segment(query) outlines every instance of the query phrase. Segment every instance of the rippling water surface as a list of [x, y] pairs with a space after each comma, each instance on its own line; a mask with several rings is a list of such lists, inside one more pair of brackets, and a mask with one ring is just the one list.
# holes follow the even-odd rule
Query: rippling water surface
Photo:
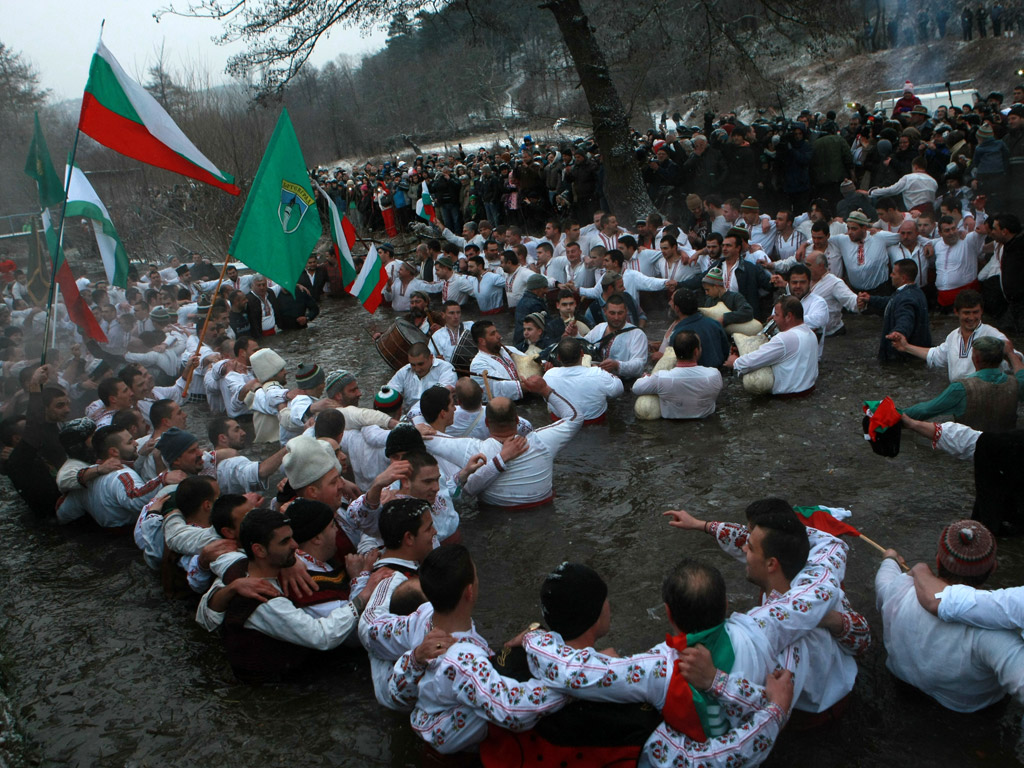
[[[848, 336], [828, 340], [817, 392], [802, 402], [753, 399], [730, 377], [716, 415], [700, 423], [636, 422], [629, 395], [612, 406], [607, 425], [585, 428], [556, 460], [556, 501], [546, 508], [515, 513], [463, 511], [462, 533], [480, 568], [481, 596], [475, 621], [494, 647], [539, 618], [538, 593], [544, 574], [564, 559], [584, 561], [602, 573], [609, 584], [614, 619], [608, 643], [628, 654], [660, 642], [668, 628], [659, 601], [663, 573], [683, 555], [708, 558], [727, 575], [732, 606], [743, 611], [758, 598], [739, 566], [704, 535], [670, 530], [660, 513], [680, 506], [705, 519], [742, 520], [743, 506], [761, 496], [782, 495], [795, 504], [849, 507], [862, 532], [913, 561], [933, 560], [938, 531], [952, 519], [969, 515], [973, 496], [973, 465], [933, 451], [925, 440], [905, 434], [900, 456], [888, 460], [873, 455], [860, 435], [861, 401], [891, 394], [900, 406], [932, 397], [946, 385], [942, 373], [915, 364], [883, 368], [874, 361], [881, 319], [853, 317]], [[356, 652], [341, 653], [314, 675], [290, 685], [250, 687], [234, 684], [216, 636], [205, 633], [193, 621], [194, 602], [169, 602], [128, 535], [112, 537], [85, 525], [64, 528], [32, 518], [5, 481], [0, 492], [0, 584], [3, 596], [0, 677], [10, 701], [0, 716], [14, 715], [0, 739], [0, 765], [93, 766], [288, 765], [415, 766], [421, 761], [405, 717], [382, 709], [374, 701], [367, 662]], [[853, 540], [845, 585], [854, 606], [871, 620], [876, 642], [865, 659], [844, 721], [808, 733], [784, 732], [768, 766], [1002, 766], [1016, 764], [1022, 709], [1017, 703], [970, 715], [955, 714], [896, 683], [886, 669], [873, 587], [879, 556], [869, 545]], [[272, 342], [293, 367], [305, 359], [357, 370], [366, 405], [390, 373], [369, 342], [367, 329], [389, 323], [383, 313], [374, 320], [349, 300], [324, 299], [325, 311], [309, 332], [276, 337]], [[1024, 540], [1000, 541], [1000, 566], [991, 586], [1024, 584]], [[190, 406], [190, 430], [205, 435], [205, 410]], [[935, 318], [932, 331], [938, 340], [955, 326], [952, 318]], [[547, 421], [541, 401], [524, 406], [535, 425]], [[660, 310], [652, 313], [651, 339], [667, 324]]]

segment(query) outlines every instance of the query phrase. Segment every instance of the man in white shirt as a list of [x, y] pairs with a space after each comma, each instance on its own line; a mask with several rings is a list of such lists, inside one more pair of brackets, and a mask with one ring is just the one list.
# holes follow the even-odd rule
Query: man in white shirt
[[560, 367], [550, 368], [544, 375], [544, 379], [550, 387], [564, 394], [581, 413], [585, 425], [604, 423], [609, 399], [621, 396], [624, 390], [621, 379], [602, 369], [595, 367], [583, 367], [582, 362], [583, 349], [580, 341], [575, 338], [563, 338], [557, 343], [556, 351]]
[[245, 405], [245, 397], [250, 391], [259, 387], [260, 382], [254, 378], [250, 364], [250, 357], [259, 350], [259, 344], [255, 339], [243, 336], [238, 338], [233, 345], [235, 359], [227, 361], [214, 375], [218, 380], [218, 385], [225, 410], [234, 419], [244, 415], [251, 414], [251, 410]]
[[406, 261], [401, 261], [396, 277], [387, 284], [382, 293], [384, 300], [391, 302], [392, 308], [395, 312], [407, 312], [410, 308], [410, 299], [415, 292], [420, 291], [427, 293], [437, 293], [441, 291], [441, 284], [425, 282], [417, 277], [418, 271], [415, 265]]
[[432, 355], [427, 344], [419, 342], [412, 345], [408, 352], [408, 363], [397, 371], [388, 383], [389, 388], [401, 394], [403, 399], [402, 406], [405, 412], [417, 404], [423, 391], [436, 384], [453, 390], [458, 377], [451, 363]]
[[977, 282], [978, 267], [985, 239], [984, 235], [977, 232], [967, 233], [961, 240], [952, 217], [942, 216], [939, 220], [939, 229], [940, 239], [933, 241], [935, 272], [935, 284], [938, 294], [938, 302], [941, 307], [952, 306], [958, 294], [966, 289], [978, 290], [979, 286]]
[[659, 278], [665, 278], [664, 264], [665, 258], [660, 249], [640, 249], [634, 236], [630, 235], [623, 235], [618, 239], [619, 249], [624, 256], [623, 269], [630, 269], [637, 270], [650, 277]]
[[811, 271], [811, 293], [825, 300], [828, 310], [828, 320], [825, 330], [825, 335], [830, 336], [846, 332], [841, 315], [844, 309], [849, 312], [857, 312], [857, 297], [841, 279], [829, 271], [827, 256], [822, 252], [815, 250], [805, 254], [804, 263]]
[[946, 368], [949, 382], [964, 378], [976, 372], [972, 356], [972, 346], [975, 338], [989, 336], [996, 337], [1005, 342], [1007, 337], [999, 330], [982, 322], [983, 308], [983, 300], [981, 294], [973, 290], [965, 290], [955, 298], [954, 309], [959, 321], [959, 326], [948, 334], [942, 344], [931, 348], [912, 345], [901, 334], [892, 339], [893, 348], [901, 352], [905, 352], [925, 360], [929, 368]]
[[741, 375], [771, 365], [774, 374], [773, 395], [797, 395], [810, 394], [814, 389], [818, 373], [818, 343], [813, 331], [803, 323], [803, 307], [799, 300], [791, 296], [784, 296], [775, 303], [772, 317], [780, 332], [758, 349], [742, 356], [732, 354], [723, 365]]
[[[482, 320], [473, 324], [470, 331], [478, 350], [470, 365], [470, 373], [487, 395], [488, 400], [492, 397], [506, 397], [513, 400], [522, 398], [524, 390], [517, 367], [508, 349], [502, 345], [502, 337], [492, 321]], [[488, 379], [482, 378], [485, 371]]]
[[498, 396], [487, 405], [485, 421], [490, 437], [485, 440], [470, 438], [454, 438], [444, 434], [430, 434], [434, 431], [422, 424], [419, 428], [429, 436], [425, 444], [430, 453], [463, 467], [477, 454], [482, 454], [486, 463], [469, 477], [463, 490], [470, 495], [479, 495], [482, 503], [507, 509], [532, 507], [547, 503], [553, 497], [553, 464], [555, 456], [573, 439], [582, 425], [581, 415], [566, 398], [551, 389], [541, 377], [533, 376], [524, 383], [528, 390], [545, 397], [551, 410], [560, 418], [555, 422], [526, 434], [524, 446], [519, 435], [520, 424], [514, 401]]
[[443, 255], [435, 264], [434, 271], [440, 285], [440, 295], [442, 302], [454, 301], [461, 305], [474, 294], [470, 277], [455, 273], [456, 264], [449, 258]]
[[846, 219], [848, 231], [847, 235], [835, 235], [830, 237], [830, 242], [836, 246], [841, 254], [846, 277], [852, 289], [858, 292], [888, 291], [890, 262], [887, 248], [899, 242], [900, 238], [898, 233], [880, 232], [872, 235], [867, 232], [872, 222], [861, 210], [855, 210]]
[[[921, 690], [949, 709], [960, 712], [974, 712], [999, 702], [1009, 693], [1024, 704], [1024, 641], [1018, 631], [979, 629], [962, 624], [946, 623], [932, 615], [919, 604], [913, 575], [900, 573], [899, 557], [895, 551], [888, 550], [875, 578], [878, 609], [882, 615], [888, 669], [897, 677]], [[938, 578], [944, 586], [957, 584], [979, 587], [996, 568], [996, 543], [990, 531], [977, 521], [961, 520], [948, 525], [940, 534], [937, 555]]]
[[927, 161], [923, 155], [912, 158], [912, 172], [903, 176], [893, 185], [886, 187], [878, 187], [871, 190], [868, 194], [873, 198], [884, 197], [901, 193], [906, 211], [932, 209], [939, 183], [927, 172]]
[[804, 324], [814, 332], [819, 342], [819, 359], [823, 353], [825, 332], [829, 319], [829, 308], [827, 302], [821, 297], [811, 292], [811, 271], [806, 265], [796, 264], [789, 272], [788, 278], [784, 281], [780, 275], [772, 275], [772, 283], [778, 287], [785, 287], [788, 294], [800, 300], [804, 311]]
[[892, 264], [901, 259], [912, 259], [918, 266], [918, 275], [915, 283], [923, 289], [929, 282], [929, 268], [932, 262], [927, 252], [927, 247], [933, 241], [919, 235], [916, 222], [911, 219], [904, 219], [896, 230], [900, 237], [900, 242], [894, 245], [889, 246], [887, 250]]
[[467, 266], [473, 296], [476, 300], [481, 315], [491, 315], [500, 313], [503, 309], [506, 285], [504, 273], [499, 274], [488, 270], [483, 257], [479, 256], [472, 256], [467, 259]]
[[662, 419], [691, 419], [707, 417], [715, 412], [717, 399], [723, 387], [722, 375], [717, 369], [698, 365], [702, 351], [699, 337], [693, 331], [680, 331], [673, 339], [672, 345], [677, 359], [675, 367], [667, 371], [658, 371], [640, 378], [633, 385], [632, 390], [635, 395], [658, 395]]
[[524, 259], [514, 250], [506, 250], [502, 255], [502, 268], [505, 274], [507, 303], [510, 309], [514, 309], [526, 289], [526, 282], [533, 273], [524, 264]]
[[649, 353], [647, 337], [643, 330], [627, 322], [628, 311], [625, 299], [619, 294], [613, 294], [608, 299], [604, 307], [605, 322], [597, 324], [585, 337], [586, 341], [597, 345], [603, 358], [598, 367], [623, 379], [634, 379], [640, 376], [647, 361]]
[[443, 311], [444, 325], [435, 331], [430, 337], [430, 347], [439, 358], [451, 362], [455, 350], [463, 336], [473, 324], [469, 321], [462, 322], [462, 309], [457, 300], [449, 299], [443, 303]]

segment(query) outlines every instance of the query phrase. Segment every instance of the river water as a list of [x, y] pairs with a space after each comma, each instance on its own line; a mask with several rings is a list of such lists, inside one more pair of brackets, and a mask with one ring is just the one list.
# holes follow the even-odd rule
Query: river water
[[[757, 600], [757, 590], [744, 580], [743, 567], [723, 554], [708, 536], [669, 529], [660, 513], [680, 506], [705, 519], [742, 520], [744, 505], [761, 496], [781, 495], [794, 504], [848, 507], [855, 513], [851, 523], [883, 545], [896, 547], [909, 561], [933, 560], [938, 532], [948, 521], [971, 514], [973, 465], [933, 451], [927, 442], [905, 433], [900, 456], [887, 460], [873, 454], [861, 436], [861, 401], [891, 394], [900, 406], [932, 397], [946, 385], [942, 372], [925, 370], [923, 363], [882, 368], [875, 360], [880, 318], [852, 317], [849, 335], [827, 341], [817, 392], [805, 401], [754, 399], [730, 376], [716, 415], [699, 423], [637, 422], [629, 395], [611, 406], [607, 425], [587, 427], [556, 459], [556, 501], [546, 508], [516, 513], [463, 509], [462, 533], [479, 566], [481, 589], [476, 625], [495, 647], [539, 617], [538, 590], [545, 573], [564, 559], [586, 562], [605, 575], [614, 616], [607, 642], [623, 653], [640, 651], [660, 641], [668, 629], [659, 595], [662, 576], [682, 555], [707, 558], [726, 574], [733, 608], [744, 610]], [[112, 537], [84, 524], [65, 528], [32, 517], [7, 484], [2, 484], [0, 584], [4, 598], [0, 624], [0, 678], [8, 699], [0, 695], [0, 765], [109, 766], [273, 765], [416, 766], [420, 752], [404, 716], [384, 710], [374, 702], [367, 661], [359, 652], [341, 652], [315, 675], [289, 685], [250, 687], [234, 683], [217, 637], [203, 632], [193, 620], [194, 602], [169, 602], [129, 536]], [[951, 712], [899, 684], [887, 670], [872, 582], [880, 556], [865, 543], [853, 539], [845, 585], [855, 608], [868, 615], [876, 643], [861, 662], [858, 681], [843, 721], [809, 732], [784, 731], [768, 766], [1003, 766], [1017, 764], [1022, 707], [1014, 703], [967, 716]], [[326, 298], [324, 312], [309, 331], [279, 336], [270, 341], [290, 364], [313, 358], [328, 370], [342, 366], [357, 370], [366, 406], [390, 372], [369, 342], [368, 328], [390, 323], [383, 309], [374, 319], [352, 301]], [[1000, 541], [999, 566], [991, 587], [1024, 584], [1024, 540]], [[190, 429], [205, 436], [204, 410], [190, 405]], [[953, 318], [934, 318], [933, 335], [938, 340], [955, 326]], [[523, 407], [536, 425], [547, 420], [542, 402]], [[659, 338], [668, 316], [653, 311], [650, 338]]]

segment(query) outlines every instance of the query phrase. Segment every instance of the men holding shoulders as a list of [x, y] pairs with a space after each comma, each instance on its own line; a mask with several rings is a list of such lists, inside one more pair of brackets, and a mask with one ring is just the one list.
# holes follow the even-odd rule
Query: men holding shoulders
[[811, 293], [819, 296], [825, 300], [828, 310], [828, 320], [825, 330], [825, 337], [847, 333], [842, 318], [843, 309], [849, 312], [857, 311], [857, 295], [851, 291], [844, 281], [830, 271], [826, 254], [817, 250], [811, 250], [804, 256], [804, 263], [811, 272]]
[[467, 266], [472, 294], [476, 301], [481, 315], [493, 315], [502, 311], [505, 296], [506, 282], [504, 273], [498, 273], [488, 270], [483, 257], [479, 256], [475, 256], [467, 258]]
[[887, 232], [868, 233], [873, 221], [860, 210], [855, 210], [846, 218], [847, 234], [830, 236], [830, 243], [836, 246], [841, 254], [846, 278], [854, 291], [874, 294], [888, 292], [885, 278], [890, 262], [887, 248], [898, 243], [900, 239], [899, 233]]
[[818, 342], [812, 330], [803, 324], [803, 307], [799, 300], [791, 296], [783, 296], [776, 303], [772, 317], [780, 331], [760, 348], [741, 356], [732, 353], [723, 365], [741, 374], [771, 365], [774, 375], [772, 395], [809, 395], [814, 389], [818, 373]]
[[824, 299], [810, 291], [811, 283], [811, 273], [809, 268], [802, 264], [797, 264], [791, 268], [784, 283], [778, 274], [772, 278], [774, 284], [778, 287], [784, 286], [788, 294], [800, 300], [804, 310], [804, 322], [817, 336], [819, 343], [819, 359], [823, 353], [825, 332], [829, 319], [828, 305]]
[[722, 377], [718, 369], [699, 364], [702, 354], [700, 339], [694, 331], [683, 330], [674, 336], [672, 343], [677, 362], [671, 370], [654, 372], [639, 379], [633, 384], [632, 390], [635, 395], [658, 395], [662, 419], [684, 419], [703, 418], [715, 412], [717, 398], [723, 387]]
[[[895, 676], [924, 692], [945, 707], [960, 712], [974, 712], [999, 702], [1009, 693], [1024, 704], [1024, 642], [1018, 630], [980, 629], [965, 624], [944, 622], [929, 613], [919, 602], [913, 575], [901, 573], [898, 553], [888, 550], [875, 578], [877, 604], [882, 617], [888, 668]], [[981, 586], [996, 568], [996, 544], [992, 533], [978, 521], [960, 520], [945, 527], [939, 537], [936, 556], [937, 577], [928, 573], [925, 579], [933, 593], [954, 585]], [[914, 569], [919, 578], [929, 570], [925, 564], [918, 564]]]
[[496, 397], [487, 404], [485, 422], [491, 436], [485, 440], [473, 438], [455, 438], [442, 434], [432, 434], [433, 430], [421, 424], [420, 429], [427, 434], [426, 447], [429, 452], [458, 466], [465, 466], [476, 454], [482, 454], [487, 463], [475, 471], [467, 481], [463, 491], [471, 495], [478, 495], [484, 503], [508, 509], [539, 506], [550, 501], [553, 495], [553, 464], [555, 455], [571, 441], [583, 424], [580, 414], [567, 399], [555, 391], [538, 375], [523, 382], [527, 390], [545, 397], [551, 410], [561, 418], [551, 424], [529, 432], [524, 439], [518, 436], [520, 424], [514, 401], [503, 397]]

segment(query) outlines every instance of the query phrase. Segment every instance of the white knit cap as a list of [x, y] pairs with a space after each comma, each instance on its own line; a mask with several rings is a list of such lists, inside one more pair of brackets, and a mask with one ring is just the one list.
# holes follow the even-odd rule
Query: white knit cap
[[269, 380], [283, 369], [286, 365], [284, 359], [273, 350], [268, 348], [264, 348], [259, 350], [250, 357], [250, 364], [256, 378], [262, 382]]
[[297, 490], [316, 482], [333, 469], [341, 469], [340, 465], [334, 452], [327, 443], [305, 435], [301, 435], [287, 442], [287, 453], [283, 461], [284, 472], [293, 489]]

